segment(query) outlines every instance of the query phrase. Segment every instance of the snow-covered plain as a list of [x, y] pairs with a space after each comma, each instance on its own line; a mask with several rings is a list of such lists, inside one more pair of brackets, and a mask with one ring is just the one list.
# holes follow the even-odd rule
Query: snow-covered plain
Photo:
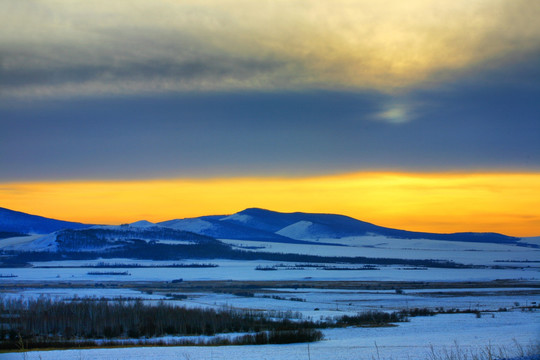
[[[359, 312], [370, 311], [397, 311], [409, 308], [436, 308], [468, 310], [495, 311], [500, 308], [517, 309], [516, 305], [525, 306], [540, 302], [540, 294], [537, 289], [488, 289], [475, 291], [475, 289], [432, 289], [428, 291], [416, 290], [407, 290], [403, 294], [387, 291], [357, 291], [318, 289], [300, 289], [296, 290], [282, 289], [274, 289], [273, 293], [255, 293], [255, 297], [240, 297], [230, 294], [193, 294], [179, 303], [191, 307], [233, 307], [241, 309], [269, 309], [282, 312], [291, 311], [312, 319], [317, 320], [336, 316], [353, 315]], [[462, 295], [454, 295], [460, 291]], [[273, 295], [280, 299], [272, 298]]]
[[254, 270], [258, 266], [273, 266], [283, 262], [259, 261], [244, 261], [220, 260], [211, 262], [219, 265], [218, 267], [201, 269], [195, 268], [133, 268], [121, 269], [122, 272], [127, 271], [130, 275], [89, 275], [88, 273], [97, 270], [89, 268], [6, 268], [0, 269], [0, 274], [14, 274], [16, 278], [3, 278], [2, 282], [7, 283], [21, 280], [38, 282], [47, 281], [65, 281], [69, 282], [82, 281], [170, 281], [180, 278], [191, 281], [226, 280], [294, 280], [312, 281], [316, 280], [385, 281], [487, 281], [499, 279], [519, 279], [531, 281], [540, 281], [540, 272], [538, 268], [509, 269], [445, 269], [431, 268], [427, 270], [408, 270], [403, 266], [384, 266], [377, 270], [345, 270], [335, 271], [319, 269], [292, 270], [260, 271]]
[[[221, 239], [220, 240], [231, 245], [246, 249], [254, 247], [251, 251], [266, 252], [293, 253], [312, 255], [319, 255], [323, 252], [325, 256], [341, 256], [352, 257], [357, 256], [373, 258], [426, 259], [450, 260], [457, 263], [479, 265], [495, 265], [502, 261], [512, 261], [518, 263], [525, 261], [540, 261], [540, 249], [537, 248], [504, 244], [434, 240], [417, 239], [399, 239], [380, 236], [362, 236], [336, 239], [331, 238], [309, 239], [311, 241], [317, 241], [323, 243], [336, 245], [315, 245], [293, 244], [270, 242]], [[537, 244], [535, 238], [522, 240], [522, 244]], [[540, 266], [538, 262], [535, 266]]]
[[[316, 288], [298, 289], [278, 288], [255, 292], [253, 297], [239, 296], [228, 293], [184, 292], [167, 289], [160, 292], [156, 291], [149, 293], [124, 287], [118, 288], [81, 288], [77, 287], [65, 288], [33, 288], [29, 287], [18, 291], [4, 291], [0, 294], [5, 298], [22, 298], [29, 299], [44, 296], [54, 299], [63, 300], [88, 297], [114, 299], [120, 298], [129, 299], [141, 299], [149, 303], [153, 301], [165, 301], [178, 306], [193, 308], [233, 308], [246, 310], [282, 312], [291, 312], [313, 320], [318, 320], [333, 316], [353, 315], [359, 312], [374, 310], [383, 311], [396, 311], [409, 308], [437, 308], [467, 310], [496, 311], [501, 308], [516, 310], [540, 302], [540, 290], [535, 288], [485, 289], [410, 289], [400, 293], [384, 290], [353, 290]], [[176, 294], [187, 295], [186, 299], [174, 300], [167, 294]]]
[[[212, 268], [122, 268], [121, 272], [127, 271], [130, 275], [89, 275], [88, 273], [97, 270], [89, 268], [4, 268], [0, 269], [0, 274], [14, 274], [17, 278], [4, 278], [2, 282], [35, 281], [169, 281], [180, 278], [191, 281], [222, 280], [301, 280], [305, 281], [316, 280], [385, 281], [487, 281], [499, 279], [520, 279], [534, 281], [540, 280], [540, 268], [536, 267], [513, 268], [509, 269], [471, 268], [460, 269], [432, 268], [425, 270], [408, 270], [409, 266], [380, 266], [378, 270], [361, 270], [362, 266], [357, 264], [358, 270], [325, 270], [321, 268], [307, 267], [301, 270], [282, 268], [275, 271], [259, 271], [254, 269], [258, 266], [267, 267], [284, 264], [294, 267], [297, 263], [291, 263], [268, 261], [208, 260], [204, 260], [200, 262], [210, 262], [219, 266]], [[100, 260], [58, 261], [47, 263], [34, 263], [39, 265], [81, 266], [98, 262], [148, 264], [148, 261], [138, 261], [119, 259], [98, 259]], [[155, 264], [170, 264], [173, 262], [154, 262]], [[338, 266], [335, 264], [325, 264], [329, 266]], [[353, 264], [346, 267], [354, 268]]]
[[[266, 261], [201, 260], [219, 266], [210, 268], [150, 268], [140, 267], [113, 269], [128, 272], [132, 275], [87, 275], [96, 268], [24, 268], [2, 269], [2, 273], [12, 273], [19, 277], [2, 279], [4, 297], [34, 298], [44, 296], [60, 299], [70, 299], [75, 297], [140, 298], [147, 302], [164, 301], [180, 306], [204, 308], [231, 308], [270, 311], [279, 316], [303, 317], [316, 320], [369, 310], [392, 311], [414, 307], [472, 309], [491, 311], [505, 307], [509, 312], [488, 312], [478, 318], [473, 314], [455, 314], [413, 318], [407, 323], [400, 323], [397, 327], [324, 329], [325, 341], [308, 344], [211, 347], [166, 347], [49, 351], [30, 352], [24, 355], [15, 353], [0, 354], [0, 359], [97, 359], [101, 360], [158, 358], [163, 359], [229, 359], [233, 357], [244, 359], [344, 359], [427, 359], [431, 347], [436, 351], [451, 350], [458, 344], [463, 351], [479, 351], [487, 346], [500, 347], [513, 351], [516, 342], [526, 346], [540, 339], [540, 311], [524, 311], [521, 307], [540, 303], [540, 294], [535, 286], [540, 280], [539, 268], [505, 269], [446, 269], [404, 270], [404, 266], [380, 267], [380, 270], [325, 270], [308, 266], [301, 270], [285, 269], [296, 264]], [[129, 283], [170, 281], [179, 278], [193, 281], [214, 280], [291, 280], [310, 283], [319, 280], [342, 281], [354, 280], [391, 281], [430, 281], [439, 283], [441, 288], [417, 289], [406, 289], [401, 293], [391, 290], [364, 290], [311, 288], [269, 288], [256, 290], [253, 297], [239, 296], [228, 293], [201, 292], [185, 293], [187, 299], [175, 300], [165, 294], [166, 290], [149, 293], [131, 289]], [[445, 281], [489, 281], [497, 279], [522, 279], [522, 286], [514, 288], [471, 288], [446, 289]], [[35, 266], [74, 266], [95, 265], [101, 262], [115, 264], [166, 265], [171, 261], [156, 262], [126, 259], [99, 259], [34, 263]], [[80, 285], [111, 281], [122, 285], [116, 288], [80, 287]], [[260, 265], [264, 267], [279, 265], [280, 271], [259, 271], [254, 269]], [[19, 283], [24, 283], [26, 288], [12, 287]], [[45, 288], [40, 285], [45, 281], [50, 285]]]
[[[491, 345], [495, 348], [501, 346], [510, 351], [515, 347], [515, 342], [525, 346], [540, 340], [540, 311], [523, 311], [523, 306], [540, 303], [538, 287], [540, 280], [540, 249], [511, 245], [447, 241], [392, 239], [377, 235], [336, 239], [309, 239], [333, 245], [292, 244], [238, 240], [222, 240], [245, 250], [332, 256], [450, 260], [459, 263], [487, 266], [483, 268], [448, 269], [442, 268], [416, 268], [404, 265], [377, 266], [377, 270], [362, 270], [362, 265], [342, 264], [320, 264], [316, 267], [278, 261], [250, 261], [215, 259], [164, 261], [121, 259], [76, 260], [35, 263], [33, 268], [1, 268], [0, 275], [15, 275], [1, 279], [0, 296], [31, 298], [46, 296], [58, 299], [70, 299], [75, 297], [140, 298], [146, 302], [165, 301], [179, 306], [213, 308], [231, 308], [278, 312], [283, 316], [301, 316], [316, 320], [369, 310], [393, 311], [409, 308], [479, 309], [485, 312], [505, 308], [510, 311], [484, 313], [479, 319], [473, 314], [456, 314], [414, 318], [395, 327], [324, 329], [325, 340], [311, 344], [211, 347], [169, 347], [48, 351], [0, 354], [0, 359], [76, 359], [99, 360], [156, 358], [163, 359], [265, 359], [269, 360], [296, 359], [428, 359], [431, 345], [435, 351], [451, 350], [457, 344], [465, 351], [477, 351]], [[139, 291], [129, 284], [170, 282], [181, 278], [185, 281], [290, 281], [310, 283], [317, 281], [397, 281], [438, 283], [426, 289], [406, 289], [401, 293], [391, 290], [362, 290], [314, 288], [271, 288], [254, 290], [253, 296], [238, 296], [231, 293], [197, 292], [182, 293], [180, 289], [149, 292]], [[87, 267], [103, 262], [110, 264], [136, 264], [146, 266], [161, 266], [169, 264], [211, 263], [219, 266], [207, 268], [139, 267], [106, 269]], [[504, 279], [519, 280], [521, 286], [514, 288], [474, 288], [474, 283]], [[472, 282], [469, 288], [445, 289], [447, 282]], [[27, 246], [29, 239], [15, 239], [5, 246]], [[126, 272], [130, 275], [93, 275], [88, 272]], [[167, 291], [188, 297], [180, 300], [167, 296]], [[46, 247], [51, 238], [32, 238]], [[92, 286], [99, 283], [115, 283], [116, 287]], [[323, 266], [342, 267], [348, 270], [326, 270]], [[257, 267], [279, 269], [271, 271], [259, 271]], [[197, 222], [189, 226], [204, 227], [205, 223]], [[137, 226], [145, 227], [153, 225], [141, 221]], [[525, 239], [526, 243], [535, 244], [538, 239]], [[300, 231], [293, 227], [288, 232]], [[236, 221], [249, 221], [240, 217]]]

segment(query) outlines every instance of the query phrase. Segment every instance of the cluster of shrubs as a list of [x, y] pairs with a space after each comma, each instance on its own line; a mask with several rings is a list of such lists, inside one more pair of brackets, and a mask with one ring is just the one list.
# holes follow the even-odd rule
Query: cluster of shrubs
[[400, 312], [393, 312], [391, 313], [375, 311], [370, 311], [351, 316], [345, 315], [340, 318], [336, 321], [336, 325], [341, 326], [378, 326], [385, 325], [390, 323], [407, 321], [407, 315]]
[[[0, 349], [20, 349], [23, 343], [25, 349], [40, 347], [70, 347], [94, 344], [96, 339], [105, 339], [110, 346], [115, 346], [116, 339], [131, 339], [150, 338], [168, 335], [182, 336], [204, 335], [216, 337], [203, 343], [199, 339], [190, 344], [184, 340], [172, 341], [170, 345], [209, 345], [280, 344], [322, 340], [323, 334], [317, 329], [347, 326], [383, 326], [393, 322], [406, 321], [407, 314], [397, 312], [391, 313], [371, 311], [351, 316], [345, 316], [325, 322], [315, 322], [302, 319], [290, 320], [286, 318], [277, 319], [263, 312], [248, 311], [187, 308], [176, 306], [162, 302], [154, 305], [145, 304], [142, 300], [114, 300], [90, 298], [76, 299], [69, 301], [54, 301], [48, 298], [41, 297], [37, 299], [8, 299], [0, 300]], [[232, 338], [215, 336], [221, 333], [250, 333], [246, 335]]]
[[141, 264], [137, 263], [133, 264], [127, 263], [128, 264], [120, 263], [112, 263], [100, 262], [94, 265], [87, 265], [83, 267], [108, 268], [214, 268], [220, 266], [212, 263], [186, 263], [158, 264], [153, 263], [151, 264]]
[[259, 266], [255, 267], [255, 270], [260, 271], [274, 271], [278, 270], [278, 267], [276, 266], [267, 266], [257, 265]]
[[18, 340], [11, 342], [0, 342], [0, 350], [23, 350], [54, 348], [76, 348], [109, 347], [125, 347], [126, 345], [141, 346], [214, 346], [247, 345], [286, 344], [304, 342], [313, 342], [322, 340], [324, 336], [321, 331], [314, 329], [300, 329], [298, 330], [258, 332], [253, 334], [248, 334], [235, 337], [223, 336], [217, 336], [209, 338], [203, 337], [199, 338], [157, 339], [126, 339], [98, 341], [85, 339], [83, 340], [50, 340], [36, 339], [30, 340], [19, 337]]
[[302, 302], [306, 302], [306, 299], [297, 297], [288, 297], [290, 298], [283, 297], [276, 295], [264, 295], [261, 297], [265, 298], [277, 300], [293, 301]]
[[380, 270], [380, 268], [374, 265], [365, 264], [361, 267], [341, 266], [332, 266], [317, 264], [311, 264], [297, 264], [294, 266], [292, 266], [281, 264], [269, 266], [258, 265], [254, 270], [265, 271], [275, 271], [280, 269], [285, 270], [305, 270], [305, 268], [315, 268], [318, 270], [343, 270], [347, 271], [354, 270], [354, 271], [359, 270]]
[[81, 341], [90, 339], [147, 338], [169, 335], [214, 335], [218, 333], [255, 333], [234, 339], [234, 344], [287, 343], [319, 340], [323, 335], [315, 329], [319, 324], [308, 321], [291, 321], [287, 319], [278, 320], [270, 318], [259, 312], [239, 311], [228, 309], [217, 311], [213, 309], [194, 309], [175, 306], [161, 302], [156, 305], [148, 305], [141, 301], [79, 299], [66, 302], [54, 301], [43, 297], [32, 300], [12, 299], [0, 301], [0, 348], [9, 349], [21, 348], [17, 344], [21, 341], [25, 341], [25, 348], [65, 342]]
[[434, 316], [439, 312], [436, 312], [428, 308], [411, 308], [409, 309], [405, 309], [400, 311], [400, 314], [405, 317], [430, 316]]

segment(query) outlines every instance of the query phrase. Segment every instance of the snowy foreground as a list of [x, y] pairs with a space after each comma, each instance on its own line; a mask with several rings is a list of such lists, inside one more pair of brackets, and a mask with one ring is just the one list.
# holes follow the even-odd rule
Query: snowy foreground
[[438, 354], [456, 350], [469, 353], [486, 351], [489, 346], [496, 355], [502, 349], [512, 355], [519, 352], [515, 342], [526, 346], [537, 340], [540, 333], [540, 313], [516, 312], [509, 312], [483, 316], [477, 319], [474, 314], [440, 315], [433, 317], [417, 317], [406, 323], [400, 323], [398, 327], [375, 328], [350, 328], [324, 330], [325, 340], [317, 343], [305, 344], [247, 346], [203, 347], [159, 347], [48, 351], [37, 351], [24, 354], [18, 353], [0, 354], [0, 359], [33, 359], [52, 360], [75, 359], [95, 360], [146, 359], [188, 359], [192, 360], [213, 359], [264, 359], [268, 360], [333, 359], [353, 360], [370, 359], [428, 359], [432, 351]]
[[[441, 314], [430, 317], [416, 317], [392, 327], [324, 329], [324, 341], [307, 344], [207, 347], [141, 347], [102, 349], [39, 351], [0, 354], [0, 359], [62, 360], [66, 359], [103, 360], [156, 359], [174, 360], [222, 359], [293, 360], [306, 359], [381, 360], [386, 359], [443, 360], [448, 352], [473, 353], [490, 351], [496, 355], [491, 358], [512, 357], [520, 354], [520, 348], [540, 344], [540, 288], [540, 249], [504, 245], [411, 241], [405, 245], [386, 239], [374, 238], [357, 246], [324, 246], [325, 255], [448, 259], [465, 264], [475, 264], [477, 268], [417, 268], [401, 265], [377, 266], [377, 270], [362, 270], [362, 265], [346, 264], [319, 264], [315, 267], [273, 261], [207, 260], [185, 260], [186, 263], [211, 263], [218, 266], [209, 268], [182, 268], [150, 267], [183, 262], [118, 259], [104, 259], [34, 263], [34, 267], [0, 269], [2, 287], [0, 294], [5, 298], [33, 298], [44, 296], [66, 301], [75, 297], [140, 298], [149, 303], [163, 301], [186, 307], [243, 309], [259, 311], [290, 312], [292, 318], [299, 316], [316, 321], [328, 317], [352, 315], [362, 311], [393, 311], [418, 307], [483, 311], [479, 318], [474, 314]], [[171, 285], [175, 279], [198, 284], [206, 282], [232, 283], [246, 281], [276, 282], [276, 287], [252, 289], [249, 297], [225, 291], [193, 290]], [[317, 281], [344, 284], [355, 281], [431, 283], [424, 288], [420, 286], [397, 290], [390, 287], [359, 289], [313, 286]], [[322, 248], [289, 244], [259, 243], [259, 248], [252, 251], [278, 251], [316, 255]], [[91, 268], [101, 262], [116, 264], [136, 264], [140, 266], [107, 269]], [[246, 248], [250, 243], [230, 240], [231, 245]], [[283, 285], [287, 281], [308, 285], [296, 288]], [[107, 270], [114, 274], [108, 275], [91, 273]], [[503, 286], [505, 281], [512, 281], [516, 286]], [[344, 267], [340, 270], [329, 270], [324, 267]], [[271, 271], [259, 271], [260, 267], [276, 269]], [[453, 281], [463, 287], [449, 286]], [[507, 308], [508, 312], [497, 312], [501, 308]]]
[[[520, 348], [537, 344], [540, 337], [540, 312], [537, 308], [530, 311], [524, 309], [540, 301], [539, 288], [529, 287], [537, 281], [525, 281], [523, 287], [503, 288], [445, 288], [445, 282], [441, 282], [439, 288], [419, 289], [408, 289], [398, 292], [391, 290], [363, 290], [312, 288], [267, 288], [256, 290], [251, 298], [226, 293], [200, 292], [185, 293], [187, 298], [175, 301], [165, 293], [157, 291], [150, 293], [130, 288], [129, 281], [124, 281], [120, 287], [108, 288], [89, 288], [65, 287], [65, 281], [57, 281], [57, 289], [52, 282], [45, 288], [36, 285], [3, 292], [4, 297], [36, 298], [43, 295], [60, 300], [77, 297], [140, 298], [146, 302], [165, 301], [181, 306], [207, 308], [230, 308], [290, 312], [292, 317], [301, 316], [314, 320], [371, 310], [391, 311], [415, 307], [471, 309], [478, 309], [482, 311], [480, 318], [473, 314], [441, 314], [430, 317], [412, 317], [409, 322], [400, 323], [393, 327], [363, 328], [354, 327], [323, 330], [325, 340], [309, 344], [206, 347], [143, 347], [49, 351], [35, 351], [24, 353], [0, 353], [0, 359], [24, 359], [47, 360], [82, 359], [88, 360], [171, 359], [191, 360], [204, 359], [264, 359], [268, 360], [331, 359], [355, 360], [388, 359], [432, 359], [433, 351], [442, 360], [447, 352], [474, 353], [485, 352], [488, 348], [495, 354], [502, 352], [511, 356], [520, 355]], [[279, 271], [258, 271], [274, 278]], [[77, 269], [54, 269], [64, 271], [67, 278], [70, 272]], [[501, 307], [507, 308], [508, 312], [496, 312]], [[197, 269], [202, 272], [210, 269]]]

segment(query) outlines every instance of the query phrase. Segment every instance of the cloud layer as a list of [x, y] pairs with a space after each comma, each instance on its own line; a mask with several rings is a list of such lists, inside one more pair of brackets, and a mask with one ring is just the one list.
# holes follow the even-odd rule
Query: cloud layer
[[[0, 2], [0, 95], [12, 97], [43, 97], [150, 93], [176, 91], [216, 91], [239, 90], [357, 89], [390, 92], [434, 84], [474, 67], [498, 66], [540, 49], [540, 25], [535, 16], [540, 12], [540, 2], [522, 0], [432, 1], [420, 0], [375, 2], [366, 0], [273, 0], [269, 1], [235, 0], [133, 0], [76, 2], [61, 0], [7, 1]], [[395, 119], [401, 116], [395, 109], [381, 115]]]
[[385, 1], [357, 0], [119, 0], [115, 1], [5, 0], [0, 2], [0, 180], [53, 179], [109, 179], [257, 175], [323, 174], [362, 170], [437, 171], [482, 169], [539, 171], [540, 167], [540, 102], [540, 24], [535, 17], [540, 11], [540, 1], [510, 0], [389, 0]]
[[[488, 169], [502, 171], [540, 171], [540, 161], [538, 85], [535, 91], [518, 87], [493, 87], [480, 81], [480, 85], [461, 84], [452, 90], [419, 92], [397, 102], [394, 96], [335, 92], [251, 93], [231, 94], [227, 93], [187, 94], [180, 96], [70, 100], [32, 103], [28, 106], [0, 107], [0, 181], [38, 179], [110, 179], [186, 177], [302, 175], [357, 171], [361, 169], [412, 171], [474, 171]], [[540, 85], [540, 74], [530, 79]], [[413, 109], [407, 104], [416, 104]]]

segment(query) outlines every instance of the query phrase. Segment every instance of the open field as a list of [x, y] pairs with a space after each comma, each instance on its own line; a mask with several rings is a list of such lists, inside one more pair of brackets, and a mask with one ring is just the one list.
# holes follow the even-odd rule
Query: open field
[[[379, 265], [373, 270], [365, 270], [362, 264], [353, 264], [317, 263], [315, 268], [304, 263], [297, 266], [296, 262], [289, 262], [261, 260], [225, 260], [221, 259], [203, 260], [219, 266], [212, 268], [169, 268], [157, 267], [153, 268], [133, 267], [122, 268], [121, 272], [128, 271], [129, 276], [118, 275], [98, 276], [87, 274], [97, 269], [86, 267], [86, 265], [95, 265], [105, 260], [76, 260], [32, 263], [36, 266], [47, 266], [47, 268], [24, 267], [20, 268], [0, 268], [0, 274], [16, 275], [16, 278], [2, 279], [6, 282], [22, 280], [40, 282], [49, 281], [88, 282], [117, 281], [121, 282], [148, 281], [152, 282], [169, 281], [180, 278], [189, 281], [250, 280], [263, 281], [271, 280], [298, 281], [316, 280], [325, 281], [421, 281], [450, 282], [463, 280], [477, 282], [506, 279], [518, 279], [528, 281], [540, 281], [540, 269], [537, 263], [523, 263], [518, 266], [499, 262], [496, 268], [481, 265], [473, 268], [419, 268], [403, 265]], [[177, 263], [168, 261], [133, 260], [124, 259], [106, 259], [107, 263], [144, 264], [154, 263], [159, 265]], [[256, 267], [268, 267], [278, 266], [277, 271], [257, 271]], [[332, 271], [328, 268], [346, 266], [347, 270]]]
[[[172, 282], [168, 281], [130, 281], [127, 276], [124, 281], [67, 281], [61, 280], [42, 282], [25, 280], [18, 278], [2, 282], [0, 289], [3, 298], [35, 298], [42, 296], [65, 300], [77, 297], [140, 299], [150, 304], [160, 301], [188, 308], [236, 309], [266, 312], [275, 316], [310, 319], [315, 321], [343, 315], [351, 315], [368, 310], [393, 311], [419, 307], [434, 309], [466, 311], [468, 313], [449, 313], [426, 317], [414, 317], [393, 327], [367, 328], [353, 327], [330, 329], [323, 329], [324, 340], [309, 345], [305, 344], [203, 347], [140, 347], [87, 349], [0, 354], [0, 359], [117, 359], [141, 359], [158, 354], [160, 359], [228, 359], [235, 357], [246, 359], [395, 359], [428, 358], [431, 351], [442, 353], [456, 347], [465, 352], [483, 351], [487, 345], [495, 352], [502, 349], [512, 355], [519, 354], [520, 349], [534, 345], [540, 333], [540, 310], [536, 307], [540, 300], [540, 282], [527, 280], [461, 281], [438, 282], [434, 281], [267, 280], [249, 280], [237, 281], [225, 280]], [[161, 340], [176, 340], [180, 337], [167, 337]], [[204, 272], [213, 269], [197, 269]]]
[[[413, 258], [458, 259], [466, 267], [446, 268], [420, 266], [325, 262], [294, 262], [262, 260], [200, 259], [165, 261], [119, 258], [33, 262], [23, 267], [5, 267], [1, 269], [0, 296], [4, 299], [37, 299], [43, 297], [61, 301], [86, 298], [131, 301], [138, 299], [149, 305], [164, 304], [192, 309], [247, 311], [278, 319], [302, 320], [320, 322], [369, 311], [394, 312], [420, 308], [435, 312], [434, 316], [418, 316], [388, 327], [364, 327], [322, 328], [324, 340], [313, 343], [278, 345], [134, 347], [15, 352], [0, 354], [0, 359], [80, 359], [119, 360], [155, 358], [164, 359], [276, 359], [339, 359], [348, 360], [377, 359], [445, 359], [444, 354], [450, 351], [466, 352], [472, 360], [471, 352], [494, 351], [494, 359], [527, 353], [530, 346], [536, 346], [540, 335], [540, 266], [537, 249], [502, 245], [416, 242], [393, 243], [374, 240], [369, 246], [323, 246], [328, 251], [336, 251], [334, 255], [359, 254], [402, 256]], [[224, 333], [210, 336], [170, 335], [150, 339], [151, 342], [212, 341], [216, 336], [233, 337], [245, 334]], [[268, 251], [287, 251], [310, 254], [310, 244], [296, 250], [294, 244], [261, 244]], [[121, 338], [114, 340], [133, 344], [146, 339]], [[479, 257], [481, 249], [489, 255]], [[249, 244], [237, 242], [237, 246]], [[198, 263], [206, 267], [193, 266]]]

